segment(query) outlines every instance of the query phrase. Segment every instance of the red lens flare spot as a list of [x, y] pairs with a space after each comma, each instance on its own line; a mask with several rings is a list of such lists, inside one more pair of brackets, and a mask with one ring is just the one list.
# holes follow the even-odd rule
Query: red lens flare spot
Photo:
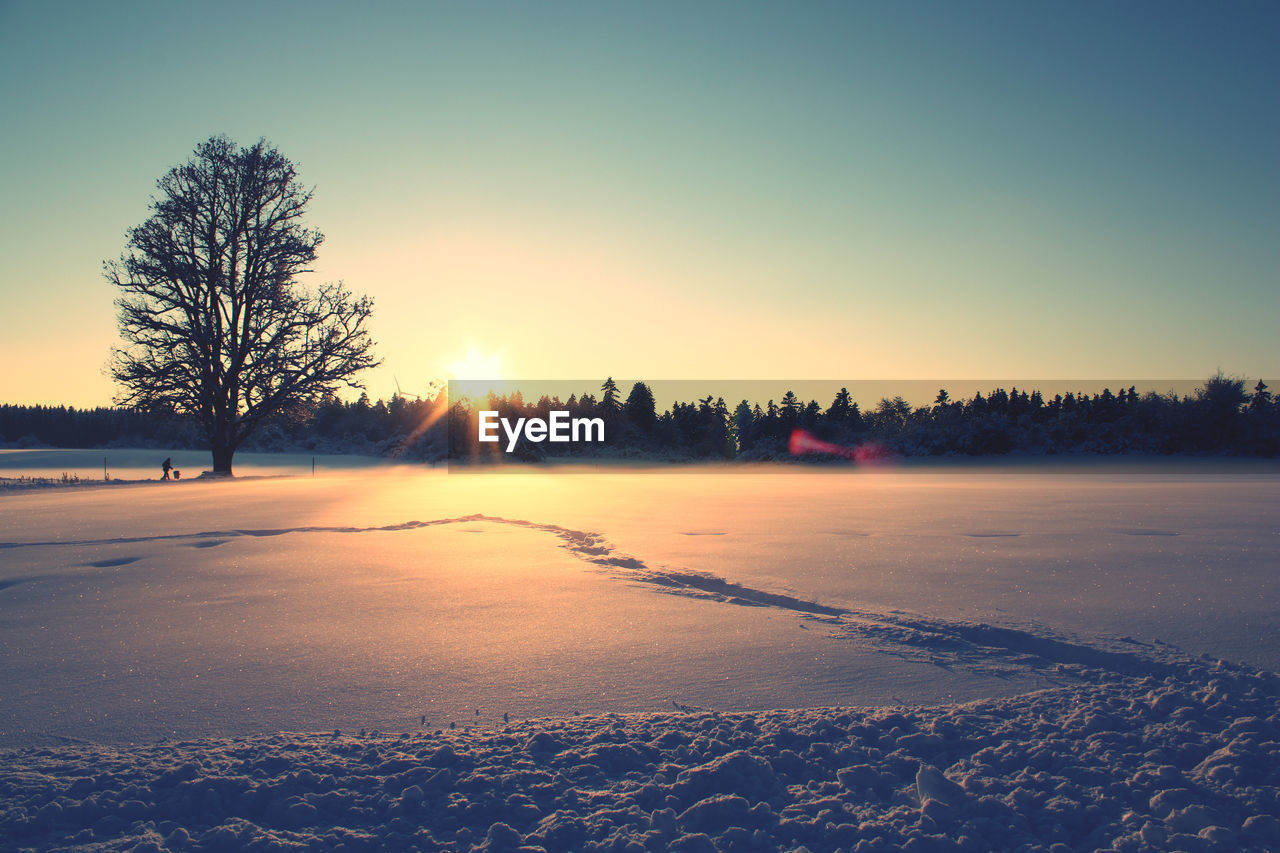
[[814, 453], [826, 454], [841, 457], [862, 465], [880, 465], [892, 463], [896, 458], [896, 454], [886, 445], [874, 441], [865, 442], [853, 447], [848, 447], [827, 442], [802, 429], [794, 429], [789, 440], [789, 452], [796, 456]]

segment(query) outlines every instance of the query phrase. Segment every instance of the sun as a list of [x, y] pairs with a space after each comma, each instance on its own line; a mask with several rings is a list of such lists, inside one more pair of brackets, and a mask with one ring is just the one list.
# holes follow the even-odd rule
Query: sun
[[466, 356], [451, 363], [448, 368], [451, 378], [458, 380], [497, 380], [502, 378], [500, 367], [500, 354], [496, 353], [486, 357], [469, 345]]

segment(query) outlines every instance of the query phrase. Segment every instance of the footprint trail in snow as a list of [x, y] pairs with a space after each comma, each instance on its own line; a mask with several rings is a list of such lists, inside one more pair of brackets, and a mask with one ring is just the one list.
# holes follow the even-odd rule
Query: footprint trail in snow
[[[600, 534], [547, 523], [479, 514], [428, 520], [415, 520], [379, 526], [305, 526], [282, 528], [243, 528], [183, 534], [64, 541], [0, 542], [0, 550], [57, 546], [102, 546], [170, 540], [186, 541], [198, 548], [218, 546], [236, 537], [262, 538], [313, 533], [358, 533], [408, 531], [445, 525], [466, 524], [465, 532], [480, 532], [475, 525], [486, 523], [546, 532], [559, 539], [561, 548], [612, 577], [647, 586], [664, 593], [748, 607], [776, 608], [830, 626], [833, 637], [861, 642], [878, 651], [912, 661], [1005, 677], [1032, 670], [1055, 677], [1093, 679], [1100, 671], [1135, 676], [1165, 676], [1183, 656], [1172, 646], [1142, 643], [1130, 638], [1082, 640], [1058, 636], [1040, 625], [1025, 629], [932, 617], [895, 610], [883, 612], [817, 602], [780, 592], [755, 588], [709, 573], [686, 568], [652, 567], [639, 558], [620, 552]], [[120, 560], [106, 560], [91, 565], [121, 565]]]

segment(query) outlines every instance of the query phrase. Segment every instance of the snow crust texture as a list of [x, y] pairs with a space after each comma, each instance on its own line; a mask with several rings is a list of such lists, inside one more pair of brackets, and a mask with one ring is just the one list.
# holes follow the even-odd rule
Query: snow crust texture
[[1204, 659], [1161, 664], [1166, 675], [1132, 675], [1078, 666], [1076, 684], [1015, 697], [933, 707], [785, 710], [744, 713], [697, 711], [529, 720], [494, 730], [462, 729], [394, 735], [375, 733], [282, 734], [117, 748], [81, 745], [13, 751], [0, 755], [0, 836], [9, 849], [164, 850], [732, 851], [1017, 850], [1266, 850], [1280, 848], [1280, 676]]

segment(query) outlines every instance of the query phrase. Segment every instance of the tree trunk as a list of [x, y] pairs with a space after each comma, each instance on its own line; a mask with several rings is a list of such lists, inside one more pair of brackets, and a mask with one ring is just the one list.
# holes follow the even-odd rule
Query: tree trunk
[[212, 446], [213, 468], [213, 473], [216, 475], [232, 476], [232, 461], [235, 449], [225, 444], [216, 443]]

